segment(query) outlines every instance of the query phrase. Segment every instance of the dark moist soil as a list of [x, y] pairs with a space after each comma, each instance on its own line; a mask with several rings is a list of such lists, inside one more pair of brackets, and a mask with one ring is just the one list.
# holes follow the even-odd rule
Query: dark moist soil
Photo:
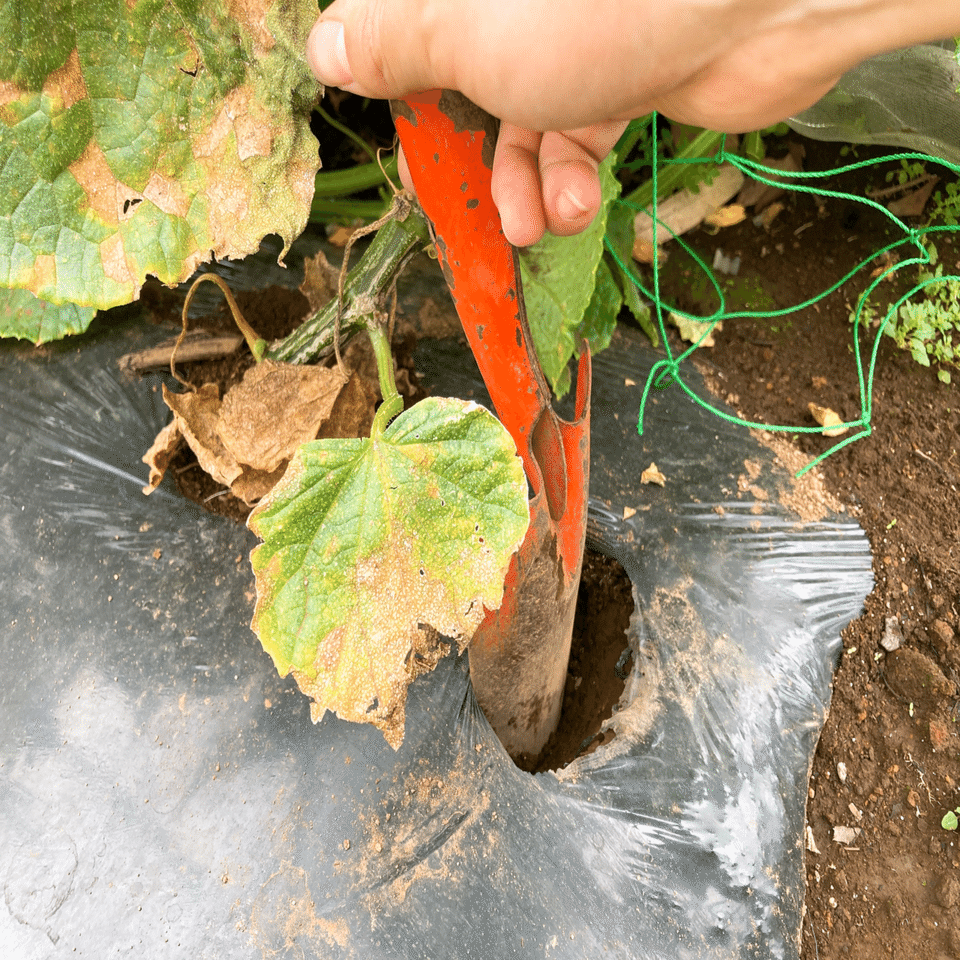
[[[953, 370], [953, 386], [945, 385], [884, 336], [878, 358], [872, 409], [873, 434], [830, 456], [821, 467], [827, 487], [860, 522], [872, 545], [875, 585], [861, 618], [846, 627], [831, 708], [815, 757], [809, 791], [807, 821], [817, 853], [808, 848], [806, 914], [802, 932], [802, 960], [960, 957], [960, 838], [940, 825], [945, 812], [960, 805], [958, 721], [960, 648], [960, 372]], [[726, 401], [746, 419], [771, 424], [812, 426], [809, 402], [834, 409], [844, 421], [858, 418], [861, 409], [849, 315], [878, 261], [826, 301], [785, 318], [727, 320], [712, 349], [701, 350], [701, 368]], [[790, 194], [768, 233], [748, 220], [712, 236], [700, 228], [690, 240], [709, 265], [717, 248], [742, 259], [739, 276], [723, 281], [738, 306], [762, 309], [790, 307], [827, 289], [859, 262], [896, 238], [885, 215], [847, 201]], [[687, 308], [714, 310], [690, 263], [673, 253], [665, 270], [668, 288]], [[885, 187], [885, 172], [899, 167], [889, 163], [863, 173], [834, 178], [825, 185], [862, 195], [868, 186]], [[828, 170], [847, 162], [836, 145], [805, 142], [807, 170]], [[960, 272], [958, 244], [942, 233], [935, 238], [945, 273]], [[810, 459], [837, 441], [813, 435], [792, 435], [792, 443]], [[860, 831], [844, 844], [833, 840], [836, 826]], [[885, 634], [902, 639], [900, 648], [890, 653], [880, 644]], [[860, 160], [880, 154], [859, 148]]]
[[534, 772], [559, 769], [580, 755], [590, 753], [613, 738], [612, 731], [601, 731], [603, 724], [611, 715], [622, 694], [633, 663], [627, 643], [626, 633], [634, 607], [631, 582], [617, 560], [588, 551], [584, 559], [560, 723], [538, 759], [530, 768]]

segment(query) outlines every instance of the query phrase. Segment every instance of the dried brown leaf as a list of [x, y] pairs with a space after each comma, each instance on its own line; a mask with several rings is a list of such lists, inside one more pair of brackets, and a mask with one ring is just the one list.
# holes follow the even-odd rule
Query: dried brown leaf
[[764, 229], [769, 231], [774, 221], [784, 209], [784, 204], [778, 201], [769, 204], [764, 209], [761, 215], [761, 224]]
[[654, 484], [664, 487], [667, 479], [662, 473], [654, 462], [651, 463], [641, 474], [641, 484]]
[[742, 204], [733, 203], [719, 208], [713, 212], [704, 217], [703, 223], [708, 227], [718, 230], [722, 228], [735, 225], [743, 221], [746, 217], [746, 212]]
[[328, 418], [318, 431], [317, 439], [330, 439], [360, 437], [369, 435], [379, 398], [379, 390], [376, 385], [353, 373], [338, 395]]
[[340, 226], [329, 235], [328, 240], [333, 246], [344, 249], [357, 229], [356, 227]]
[[[353, 338], [343, 351], [342, 357], [344, 365], [347, 370], [356, 374], [364, 379], [377, 384], [379, 390], [379, 382], [376, 359], [370, 339], [366, 336]], [[396, 374], [396, 363], [394, 365]]]
[[231, 485], [232, 493], [249, 505], [255, 504], [269, 492], [283, 476], [289, 463], [285, 459], [282, 464], [273, 472], [259, 471], [245, 466], [240, 476]]
[[887, 204], [887, 209], [897, 217], [918, 217], [922, 215], [939, 177], [931, 175], [927, 181], [922, 183], [914, 190], [902, 197]]
[[723, 328], [723, 321], [700, 321], [671, 312], [667, 318], [670, 323], [676, 327], [682, 339], [688, 342], [697, 344], [701, 347], [711, 347], [715, 346], [714, 334], [722, 332]]
[[808, 405], [811, 414], [817, 423], [824, 427], [823, 435], [827, 437], [833, 437], [840, 436], [848, 432], [848, 427], [843, 426], [843, 421], [837, 413], [829, 408], [821, 406], [811, 401]]
[[240, 383], [226, 393], [219, 411], [218, 433], [221, 442], [237, 462], [267, 473], [274, 471], [303, 443], [315, 439], [320, 428], [330, 415], [344, 382], [338, 370], [265, 360], [249, 369]]
[[240, 383], [228, 391], [221, 402], [216, 384], [206, 384], [193, 393], [173, 393], [164, 388], [163, 395], [175, 418], [158, 436], [144, 460], [152, 468], [147, 492], [159, 484], [178, 443], [185, 439], [204, 470], [249, 505], [258, 502], [279, 481], [298, 446], [313, 439], [357, 437], [369, 434], [379, 393], [372, 384], [353, 374], [345, 383], [337, 370], [264, 361], [249, 369]]
[[242, 474], [242, 467], [221, 441], [219, 431], [219, 415], [221, 403], [217, 386], [209, 382], [193, 392], [175, 393], [163, 386], [163, 398], [172, 411], [179, 428], [202, 468], [216, 480], [228, 488]]
[[150, 448], [142, 457], [142, 461], [148, 465], [150, 469], [148, 483], [143, 489], [144, 494], [148, 495], [159, 486], [172, 460], [182, 445], [183, 439], [176, 418], [164, 427], [156, 437]]

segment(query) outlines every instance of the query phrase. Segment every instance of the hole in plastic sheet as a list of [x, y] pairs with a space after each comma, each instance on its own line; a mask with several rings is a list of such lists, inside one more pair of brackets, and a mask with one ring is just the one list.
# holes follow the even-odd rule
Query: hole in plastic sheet
[[585, 557], [577, 606], [572, 644], [559, 726], [536, 761], [530, 767], [531, 772], [558, 770], [582, 754], [591, 752], [612, 739], [612, 731], [603, 731], [603, 725], [611, 716], [623, 693], [626, 679], [630, 674], [632, 659], [626, 633], [634, 607], [631, 582], [618, 561], [598, 553], [588, 552]]
[[[604, 741], [601, 729], [621, 697], [631, 664], [623, 662], [627, 646], [626, 631], [633, 609], [630, 580], [617, 561], [598, 554], [588, 553], [584, 565], [560, 724], [540, 757], [523, 768], [536, 772], [559, 769], [583, 753], [595, 750]], [[193, 453], [185, 446], [174, 456], [169, 469], [181, 494], [211, 512], [221, 514], [243, 524], [250, 508], [200, 468]], [[270, 287], [270, 302], [265, 304], [260, 294], [239, 294], [245, 314], [257, 330], [272, 338], [285, 333], [299, 293]], [[218, 384], [221, 395], [238, 380], [253, 360], [244, 351], [224, 359], [182, 365], [181, 374], [197, 384], [209, 381]], [[230, 321], [218, 314], [196, 320], [192, 326], [230, 327]], [[409, 349], [400, 351], [398, 360], [414, 374], [415, 367]], [[475, 533], [480, 534], [480, 525], [475, 524]]]

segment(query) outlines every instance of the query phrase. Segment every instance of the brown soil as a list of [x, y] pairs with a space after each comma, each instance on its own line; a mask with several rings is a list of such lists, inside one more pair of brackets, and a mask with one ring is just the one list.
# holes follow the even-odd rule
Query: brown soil
[[[808, 823], [817, 852], [807, 851], [807, 893], [802, 960], [960, 957], [960, 836], [941, 827], [943, 814], [960, 804], [958, 719], [960, 668], [960, 405], [956, 370], [950, 387], [884, 338], [879, 352], [873, 399], [872, 434], [829, 457], [821, 467], [827, 488], [864, 527], [873, 549], [875, 585], [861, 618], [846, 627], [830, 712], [815, 758], [809, 790]], [[877, 264], [872, 264], [828, 300], [786, 318], [727, 320], [714, 348], [702, 351], [702, 368], [724, 399], [748, 421], [813, 427], [808, 402], [831, 408], [847, 421], [861, 415], [849, 313]], [[756, 310], [793, 306], [824, 290], [895, 237], [884, 215], [847, 201], [791, 194], [769, 233], [747, 221], [713, 236], [697, 230], [691, 242], [709, 264], [717, 247], [742, 261], [738, 278], [725, 282], [732, 296]], [[665, 271], [669, 288], [685, 307], [709, 313], [716, 307], [698, 288], [692, 263], [674, 253]], [[867, 186], [883, 187], [889, 164], [834, 179], [826, 185], [862, 195]], [[807, 144], [806, 169], [831, 169], [842, 162], [836, 145]], [[809, 460], [837, 441], [795, 433], [788, 438]], [[936, 242], [946, 274], [960, 270], [957, 241], [940, 234]], [[900, 649], [890, 653], [881, 643], [885, 634], [902, 638]], [[837, 826], [859, 831], [843, 844], [833, 838]]]

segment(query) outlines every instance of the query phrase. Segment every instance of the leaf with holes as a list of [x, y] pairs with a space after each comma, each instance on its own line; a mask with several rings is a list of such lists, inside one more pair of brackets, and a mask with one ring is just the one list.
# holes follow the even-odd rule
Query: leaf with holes
[[264, 542], [250, 556], [258, 585], [253, 627], [282, 677], [292, 672], [300, 688], [313, 699], [312, 716], [317, 722], [329, 708], [345, 719], [376, 724], [395, 749], [402, 742], [407, 688], [416, 675], [433, 668], [445, 650], [434, 630], [466, 646], [487, 610], [499, 608], [509, 559], [522, 542], [528, 523], [527, 484], [512, 438], [491, 413], [473, 403], [446, 398], [427, 398], [399, 416], [377, 439], [321, 440], [303, 445], [281, 481], [251, 514], [248, 525]]
[[[171, 285], [184, 279], [212, 255], [235, 258], [256, 251], [266, 233], [279, 233], [288, 244], [303, 230], [308, 217], [318, 159], [317, 144], [309, 130], [310, 109], [319, 91], [301, 53], [317, 11], [316, 0], [181, 3], [151, 0], [132, 2], [4, 0], [0, 5], [0, 34], [6, 38], [0, 59], [0, 285], [29, 290], [45, 301], [103, 308], [135, 300], [146, 274]], [[2, 323], [0, 335], [15, 331]]]

